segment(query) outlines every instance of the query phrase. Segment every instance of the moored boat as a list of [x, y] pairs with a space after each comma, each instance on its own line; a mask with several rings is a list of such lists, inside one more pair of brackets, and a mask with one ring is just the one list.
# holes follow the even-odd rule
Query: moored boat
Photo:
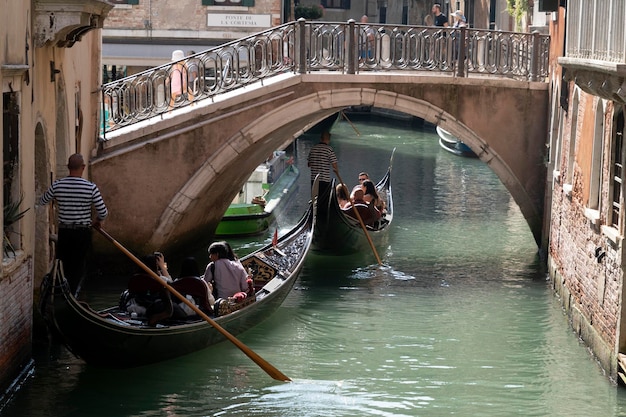
[[[224, 335], [208, 322], [196, 315], [183, 319], [166, 318], [153, 325], [149, 325], [147, 317], [137, 316], [119, 305], [96, 312], [87, 303], [77, 300], [72, 294], [59, 266], [46, 276], [42, 285], [40, 310], [50, 328], [71, 351], [86, 362], [94, 365], [120, 368], [138, 366], [158, 362], [187, 354], [225, 340]], [[279, 307], [294, 285], [312, 241], [312, 233], [315, 222], [315, 205], [313, 201], [306, 213], [295, 227], [274, 242], [242, 258], [241, 262], [252, 275], [256, 291], [238, 306], [233, 300], [222, 301], [216, 309], [223, 313], [214, 315], [213, 321], [232, 335], [239, 334], [266, 319]], [[184, 278], [171, 284], [175, 289]], [[184, 286], [180, 286], [179, 293], [185, 294]], [[205, 282], [196, 278], [189, 278], [198, 281]]]
[[241, 191], [226, 211], [215, 232], [216, 236], [248, 236], [260, 234], [267, 230], [274, 219], [276, 212], [296, 186], [299, 173], [298, 168], [286, 157], [285, 152], [275, 152], [272, 158], [258, 167], [248, 180]]
[[456, 137], [444, 129], [437, 125], [436, 130], [439, 137], [439, 143], [441, 147], [447, 151], [459, 156], [472, 157], [478, 157], [472, 150], [472, 149]]
[[[371, 250], [369, 240], [358, 219], [350, 215], [347, 210], [342, 210], [338, 203], [333, 181], [333, 186], [326, 197], [320, 196], [320, 205], [318, 209], [318, 215], [314, 232], [312, 247], [314, 251], [323, 253], [341, 255], [355, 253], [365, 250]], [[374, 244], [379, 243], [386, 234], [393, 219], [393, 200], [391, 182], [394, 148], [387, 171], [383, 177], [376, 185], [379, 196], [385, 203], [386, 209], [381, 218], [372, 225], [366, 226], [368, 235]], [[323, 201], [328, 203], [321, 203]]]

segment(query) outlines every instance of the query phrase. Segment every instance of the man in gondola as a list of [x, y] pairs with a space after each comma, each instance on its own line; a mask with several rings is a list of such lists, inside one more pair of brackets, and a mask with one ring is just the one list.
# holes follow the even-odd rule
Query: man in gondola
[[[44, 205], [55, 199], [58, 205], [58, 235], [56, 251], [56, 258], [61, 260], [65, 276], [70, 286], [71, 291], [77, 295], [82, 281], [86, 272], [86, 259], [91, 247], [91, 227], [99, 228], [109, 213], [96, 184], [82, 178], [85, 166], [83, 155], [77, 153], [70, 156], [67, 165], [70, 174], [66, 177], [56, 180], [40, 198], [39, 205]], [[92, 206], [96, 209], [97, 215], [92, 224]]]
[[331, 133], [325, 130], [321, 135], [320, 142], [312, 147], [308, 156], [308, 164], [311, 174], [311, 187], [317, 175], [319, 174], [319, 184], [318, 207], [318, 211], [327, 205], [330, 191], [332, 187], [332, 177], [331, 170], [337, 173], [338, 171], [337, 158], [330, 144]]

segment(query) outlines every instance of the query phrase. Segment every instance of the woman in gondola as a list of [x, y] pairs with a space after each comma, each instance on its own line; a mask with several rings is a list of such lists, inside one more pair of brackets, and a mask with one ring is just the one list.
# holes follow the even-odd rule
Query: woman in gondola
[[364, 198], [363, 198], [366, 203], [371, 204], [377, 209], [378, 209], [381, 214], [384, 213], [385, 205], [384, 201], [380, 198], [378, 194], [375, 186], [373, 182], [369, 180], [365, 180], [361, 183], [361, 187], [364, 193]]
[[210, 245], [208, 250], [211, 261], [207, 267], [204, 276], [204, 280], [213, 285], [215, 298], [222, 298], [226, 299], [230, 297], [237, 299], [242, 299], [246, 298], [249, 287], [248, 280], [248, 274], [241, 263], [236, 257], [229, 244], [223, 241], [221, 242], [215, 242]]
[[338, 184], [336, 187], [336, 191], [337, 201], [340, 208], [343, 209], [347, 208], [351, 203], [347, 192], [347, 189], [344, 184]]

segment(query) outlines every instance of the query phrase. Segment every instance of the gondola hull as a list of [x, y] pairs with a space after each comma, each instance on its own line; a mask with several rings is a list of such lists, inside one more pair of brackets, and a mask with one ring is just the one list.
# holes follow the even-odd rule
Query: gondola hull
[[[325, 254], [344, 255], [365, 251], [371, 251], [369, 240], [358, 219], [347, 215], [339, 206], [333, 185], [328, 191], [325, 198], [320, 198], [318, 209], [318, 215], [314, 232], [312, 249], [316, 252]], [[367, 233], [374, 244], [378, 246], [384, 241], [393, 217], [393, 200], [391, 182], [391, 176], [393, 156], [393, 151], [386, 174], [376, 185], [379, 196], [386, 202], [386, 212], [380, 222], [374, 227], [367, 227]]]
[[[90, 364], [117, 368], [132, 367], [158, 362], [190, 353], [222, 341], [226, 338], [209, 323], [200, 318], [190, 321], [169, 321], [150, 327], [143, 321], [123, 316], [117, 307], [99, 311], [92, 310], [86, 303], [77, 301], [71, 294], [63, 275], [57, 272], [48, 277], [48, 287], [42, 289], [42, 295], [45, 299], [41, 307], [45, 319], [54, 332], [73, 353]], [[293, 287], [311, 244], [313, 227], [315, 222], [314, 205], [312, 205], [297, 226], [279, 240], [276, 247], [269, 245], [243, 258], [244, 266], [263, 266], [267, 283], [257, 292], [255, 301], [232, 313], [214, 318], [216, 323], [233, 335], [237, 335], [258, 324], [275, 312]], [[274, 270], [275, 274], [268, 276], [267, 270]]]

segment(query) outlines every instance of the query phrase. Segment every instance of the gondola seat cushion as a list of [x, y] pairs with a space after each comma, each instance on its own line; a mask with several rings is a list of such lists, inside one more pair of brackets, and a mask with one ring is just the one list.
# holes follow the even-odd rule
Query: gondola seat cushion
[[[195, 304], [204, 312], [208, 314], [213, 314], [213, 309], [211, 305], [214, 300], [207, 283], [202, 279], [195, 277], [183, 277], [174, 281], [171, 285], [178, 292], [185, 296], [191, 296], [193, 299]], [[187, 305], [181, 302], [185, 307], [189, 308]]]

